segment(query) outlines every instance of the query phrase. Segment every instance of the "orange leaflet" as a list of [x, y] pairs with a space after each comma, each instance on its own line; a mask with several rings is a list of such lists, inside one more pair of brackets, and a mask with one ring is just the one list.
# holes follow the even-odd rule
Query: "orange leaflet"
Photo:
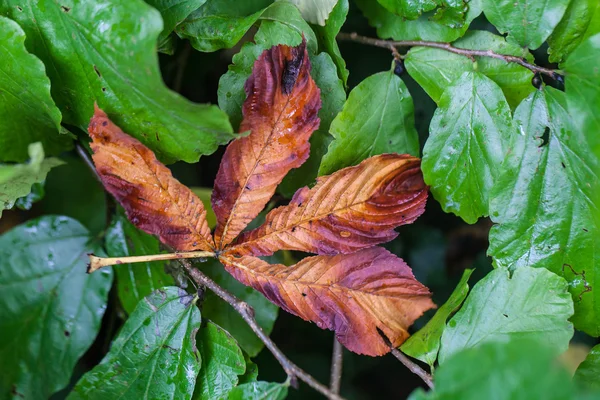
[[280, 249], [296, 250], [321, 254], [349, 253], [394, 239], [398, 235], [393, 229], [400, 225], [411, 223], [423, 213], [428, 193], [427, 187], [423, 181], [419, 159], [408, 155], [386, 154], [369, 158], [356, 166], [343, 169], [329, 176], [320, 177], [316, 186], [311, 189], [305, 187], [299, 190], [288, 205], [274, 209], [266, 217], [265, 223], [257, 229], [243, 234], [232, 249], [237, 255], [248, 254], [258, 256], [269, 255]]
[[246, 256], [239, 258], [226, 254], [220, 258], [228, 271], [239, 281], [254, 288], [262, 293], [271, 301], [291, 313], [314, 322], [320, 327], [335, 331], [338, 340], [350, 350], [360, 354], [375, 356], [386, 354], [390, 349], [380, 335], [379, 330], [388, 338], [394, 347], [399, 346], [409, 336], [407, 329], [423, 312], [435, 306], [431, 300], [429, 290], [417, 281], [404, 261], [382, 248], [373, 247], [348, 255], [308, 257], [291, 267], [278, 264], [273, 266], [256, 257]]
[[215, 240], [218, 249], [222, 249], [228, 244], [257, 216], [273, 195], [277, 186], [291, 169], [299, 167], [309, 156], [309, 139], [313, 131], [317, 129], [320, 121], [317, 115], [321, 105], [320, 92], [310, 75], [311, 68], [304, 38], [299, 47], [276, 46], [262, 53], [254, 65], [253, 71], [245, 86], [247, 98], [243, 106], [244, 117], [239, 131], [251, 131], [249, 135], [236, 140], [230, 143], [222, 159], [212, 196], [212, 203], [217, 219]]
[[122, 132], [120, 128], [111, 122], [103, 111], [96, 107], [88, 128], [92, 140], [91, 147], [94, 152], [93, 159], [104, 186], [121, 204], [125, 208], [128, 218], [138, 227], [148, 233], [157, 235], [161, 241], [177, 250], [203, 250], [210, 251], [215, 248], [206, 219], [206, 211], [201, 200], [188, 188], [175, 179], [167, 168], [156, 159], [154, 153], [137, 140]]

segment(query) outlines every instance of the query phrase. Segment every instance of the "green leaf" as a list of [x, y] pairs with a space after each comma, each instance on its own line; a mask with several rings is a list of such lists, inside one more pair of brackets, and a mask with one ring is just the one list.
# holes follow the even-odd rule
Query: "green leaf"
[[288, 390], [288, 384], [271, 383], [260, 381], [256, 382], [246, 383], [238, 386], [231, 391], [228, 398], [230, 400], [282, 400], [286, 398]]
[[44, 159], [44, 152], [41, 142], [33, 143], [28, 146], [30, 160], [27, 164], [8, 165], [0, 164], [0, 203], [2, 206], [0, 209], [0, 218], [4, 209], [11, 209], [19, 198], [26, 196], [31, 192], [33, 185], [44, 181], [49, 171], [54, 167], [64, 164], [62, 161], [56, 158], [50, 158]]
[[242, 384], [252, 382], [256, 382], [258, 375], [258, 368], [257, 364], [252, 361], [246, 353], [244, 353], [244, 357], [246, 366], [245, 374], [239, 377], [239, 384]]
[[[147, 262], [146, 263], [126, 264], [115, 265], [113, 268], [116, 274], [117, 282], [117, 293], [122, 306], [126, 313], [131, 314], [138, 303], [157, 289], [174, 284], [173, 278], [165, 272], [165, 262]], [[141, 231], [128, 221], [121, 210], [113, 219], [106, 233], [106, 252], [111, 257], [160, 254], [160, 242], [153, 236]]]
[[[487, 57], [475, 57], [476, 64], [464, 56], [448, 52], [444, 50], [424, 47], [414, 47], [409, 51], [405, 61], [407, 70], [414, 79], [418, 82], [434, 101], [438, 102], [445, 88], [467, 71], [477, 71], [487, 76], [500, 86], [509, 104], [513, 109], [536, 88], [530, 83], [534, 75], [531, 71], [515, 63], [507, 63], [498, 59]], [[512, 55], [526, 58], [529, 62], [533, 62], [533, 56], [526, 50], [514, 44], [506, 42], [504, 38], [487, 31], [468, 31], [464, 37], [452, 44], [456, 47], [465, 49], [484, 50], [490, 50], [500, 54]]]
[[402, 351], [406, 354], [427, 363], [432, 367], [435, 363], [440, 346], [441, 337], [446, 325], [447, 318], [458, 309], [466, 297], [469, 289], [468, 280], [474, 270], [467, 268], [464, 272], [460, 281], [444, 305], [441, 306], [434, 316], [430, 319], [426, 325], [410, 337], [401, 347]]
[[[278, 308], [270, 302], [261, 294], [252, 288], [244, 286], [227, 273], [217, 261], [210, 259], [203, 263], [201, 269], [205, 273], [219, 285], [243, 301], [247, 302], [254, 309], [257, 322], [268, 335], [272, 331], [278, 312]], [[225, 302], [212, 292], [208, 291], [202, 308], [204, 317], [212, 321], [227, 331], [235, 338], [242, 349], [251, 357], [256, 356], [262, 349], [264, 344], [254, 333], [240, 316]]]
[[591, 24], [594, 13], [599, 14], [600, 18], [600, 3], [596, 0], [571, 0], [565, 13], [562, 19], [548, 39], [549, 48], [548, 51], [550, 62], [563, 62], [567, 57], [583, 40], [592, 35], [600, 32], [600, 21]]
[[45, 196], [44, 182], [40, 182], [38, 183], [34, 183], [31, 187], [31, 192], [25, 196], [18, 198], [15, 203], [16, 207], [22, 210], [29, 210], [32, 208], [33, 204], [41, 200]]
[[87, 230], [75, 220], [60, 216], [45, 216], [16, 227], [0, 236], [0, 285], [3, 291], [0, 300], [0, 398], [47, 399], [55, 392], [65, 387], [78, 360], [92, 344], [100, 328], [102, 317], [106, 308], [108, 292], [111, 286], [112, 276], [110, 268], [91, 275], [86, 274], [87, 253], [102, 254], [101, 249], [91, 242], [92, 238]]
[[242, 119], [242, 105], [246, 97], [244, 85], [251, 73], [254, 63], [263, 51], [268, 49], [275, 45], [282, 44], [293, 46], [300, 44], [302, 40], [302, 33], [306, 37], [309, 55], [315, 54], [317, 44], [314, 33], [310, 27], [301, 17], [296, 7], [288, 3], [282, 2], [276, 2], [268, 14], [264, 11], [263, 16], [267, 19], [262, 22], [254, 38], [255, 43], [246, 43], [237, 54], [233, 56], [233, 63], [226, 74], [222, 75], [219, 81], [218, 94], [218, 100], [220, 108], [227, 113], [233, 126], [237, 129]]
[[323, 53], [311, 58], [312, 67], [311, 74], [321, 92], [322, 107], [319, 111], [320, 124], [318, 129], [312, 135], [310, 141], [311, 146], [309, 158], [300, 168], [291, 170], [281, 183], [278, 189], [284, 196], [290, 198], [301, 187], [313, 184], [318, 174], [320, 164], [333, 138], [329, 132], [332, 122], [341, 110], [346, 99], [346, 95], [341, 81], [338, 77], [335, 66], [329, 54]]
[[2, 59], [0, 66], [0, 161], [23, 162], [28, 158], [28, 145], [34, 142], [41, 142], [47, 153], [51, 155], [56, 155], [71, 148], [71, 139], [68, 135], [60, 134], [61, 113], [50, 96], [50, 81], [46, 75], [43, 63], [36, 57], [25, 50], [25, 33], [16, 22], [0, 16], [0, 52]]
[[488, 215], [489, 193], [494, 183], [508, 147], [508, 142], [514, 131], [509, 107], [500, 88], [492, 80], [477, 72], [465, 72], [444, 91], [430, 126], [430, 135], [424, 147], [422, 165], [425, 182], [429, 185], [434, 196], [441, 204], [444, 211], [453, 213], [470, 223], [476, 222], [479, 217]]
[[238, 383], [238, 375], [244, 374], [246, 368], [243, 354], [234, 338], [220, 327], [210, 321], [204, 326], [202, 326], [198, 333], [198, 337], [197, 341], [202, 361], [202, 367], [196, 385], [196, 389], [193, 398], [195, 400], [208, 400], [225, 398], [228, 394]]
[[342, 110], [331, 124], [330, 132], [335, 138], [331, 143], [327, 152], [323, 158], [319, 170], [319, 175], [328, 175], [340, 169], [357, 164], [369, 157], [385, 153], [407, 153], [415, 156], [419, 155], [418, 135], [414, 125], [414, 108], [412, 98], [402, 79], [389, 70], [370, 76], [352, 90]]
[[459, 0], [376, 0], [389, 11], [408, 20], [413, 20], [419, 17], [425, 12], [431, 11], [435, 9], [439, 6], [435, 14], [431, 19], [435, 21], [442, 21], [443, 24], [452, 27], [460, 27], [464, 23], [465, 17], [468, 7], [465, 1]]
[[585, 360], [581, 363], [577, 369], [573, 378], [577, 384], [589, 390], [600, 391], [600, 345], [597, 345], [592, 348]]
[[[488, 252], [498, 266], [514, 269], [529, 267], [544, 267], [563, 277], [568, 281], [575, 304], [575, 315], [572, 320], [577, 328], [595, 336], [600, 335], [600, 292], [596, 288], [600, 278], [600, 253], [596, 250], [600, 244], [600, 232], [598, 221], [593, 220], [598, 214], [598, 198], [591, 191], [598, 188], [600, 179], [600, 162], [598, 156], [592, 153], [585, 137], [573, 127], [570, 121], [572, 113], [567, 110], [564, 92], [547, 87], [533, 94], [518, 107], [515, 113], [515, 123], [518, 128], [512, 144], [510, 154], [505, 162], [491, 195], [490, 208], [491, 219], [496, 223], [490, 233], [490, 245]], [[596, 133], [584, 133], [591, 137]]]
[[165, 87], [160, 73], [156, 51], [156, 40], [163, 27], [160, 13], [140, 0], [103, 0], [47, 2], [42, 8], [36, 0], [8, 0], [0, 4], [0, 13], [17, 21], [27, 34], [26, 47], [45, 63], [52, 85], [52, 95], [63, 114], [63, 122], [86, 129], [92, 115], [95, 102], [126, 132], [139, 139], [154, 151], [165, 163], [180, 160], [196, 163], [201, 155], [213, 153], [220, 144], [224, 144], [235, 137], [225, 114], [215, 106], [194, 104]]
[[499, 268], [491, 272], [474, 286], [460, 310], [451, 318], [442, 334], [439, 363], [443, 364], [450, 356], [465, 349], [475, 347], [484, 342], [497, 341], [505, 342], [515, 339], [526, 339], [545, 344], [558, 354], [566, 350], [573, 333], [573, 325], [568, 321], [573, 313], [573, 303], [564, 279], [544, 269], [523, 267], [516, 270], [510, 278], [508, 269]]
[[536, 49], [541, 46], [561, 20], [566, 10], [570, 0], [547, 0], [543, 1], [535, 0], [481, 0], [484, 12], [487, 18], [498, 30], [502, 34], [508, 33], [508, 40], [525, 47]]
[[168, 398], [173, 399], [190, 399], [193, 393], [197, 375], [200, 369], [200, 356], [196, 348], [195, 337], [200, 325], [200, 313], [195, 304], [197, 298], [176, 287], [164, 287], [140, 301], [114, 341], [109, 352], [99, 364], [81, 378], [68, 398], [73, 399], [115, 399], [119, 398], [148, 399]]
[[188, 17], [191, 13], [201, 7], [208, 0], [143, 0], [152, 6], [160, 12], [163, 22], [163, 28], [158, 38], [159, 48], [161, 44], [165, 44], [169, 41], [168, 36], [174, 31], [175, 27]]
[[313, 0], [277, 0], [280, 1], [287, 1], [297, 6], [301, 13], [303, 19], [312, 24], [324, 26], [326, 21], [336, 4], [338, 0], [321, 0], [317, 1]]
[[507, 343], [495, 342], [484, 344], [476, 348], [464, 350], [451, 358], [437, 370], [434, 379], [435, 390], [425, 394], [420, 390], [413, 393], [408, 399], [435, 400], [479, 400], [483, 399], [506, 400], [529, 400], [533, 399], [562, 400], [573, 398], [573, 389], [569, 374], [555, 359], [555, 352], [543, 343], [518, 340], [512, 340]]
[[339, 0], [331, 13], [324, 26], [313, 26], [314, 31], [317, 36], [320, 50], [329, 53], [337, 67], [338, 75], [346, 88], [349, 72], [346, 68], [346, 64], [340, 52], [336, 38], [347, 17], [349, 7], [348, 0]]
[[426, 15], [421, 15], [417, 20], [406, 20], [402, 17], [395, 15], [387, 10], [374, 0], [356, 0], [356, 3], [370, 23], [370, 25], [376, 28], [378, 36], [383, 39], [406, 40], [420, 40], [446, 42], [451, 42], [459, 38], [466, 32], [471, 21], [481, 14], [480, 0], [471, 0], [468, 4], [468, 10], [465, 17], [465, 23], [460, 27], [455, 28], [447, 26], [441, 21], [430, 20]]
[[[575, 124], [585, 136], [585, 140], [589, 143], [592, 152], [596, 157], [600, 158], [600, 121], [600, 114], [598, 110], [600, 106], [600, 88], [598, 84], [600, 80], [600, 71], [597, 67], [600, 62], [600, 32], [588, 38], [581, 43], [562, 66], [566, 76], [566, 91], [569, 113]], [[596, 14], [600, 26], [600, 6]]]

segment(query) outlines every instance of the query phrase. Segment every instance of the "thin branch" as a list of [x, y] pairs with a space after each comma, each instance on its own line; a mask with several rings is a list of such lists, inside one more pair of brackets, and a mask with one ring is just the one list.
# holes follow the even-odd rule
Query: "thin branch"
[[212, 252], [204, 251], [193, 251], [191, 252], [180, 252], [152, 255], [133, 256], [123, 257], [116, 257], [108, 258], [95, 256], [94, 254], [89, 254], [90, 263], [87, 272], [91, 273], [103, 267], [120, 264], [131, 263], [136, 263], [156, 261], [170, 260], [194, 258], [202, 258], [213, 257], [216, 255]]
[[427, 384], [430, 389], [434, 387], [431, 375], [424, 370], [396, 348], [392, 348], [391, 353], [403, 364], [412, 372], [417, 375]]
[[235, 311], [239, 313], [244, 320], [270, 351], [281, 365], [285, 371], [293, 385], [296, 378], [301, 380], [328, 398], [334, 400], [344, 400], [340, 396], [327, 388], [288, 359], [262, 329], [255, 319], [255, 313], [251, 306], [237, 298], [222, 288], [199, 270], [193, 267], [191, 263], [187, 260], [180, 260], [180, 262], [193, 280], [199, 285], [204, 285], [233, 307]]
[[494, 58], [503, 60], [508, 63], [516, 63], [536, 73], [544, 74], [554, 79], [559, 79], [560, 75], [558, 71], [537, 66], [528, 62], [521, 57], [496, 53], [490, 50], [483, 50], [465, 49], [454, 47], [449, 43], [415, 40], [395, 41], [378, 39], [362, 36], [355, 33], [348, 33], [340, 32], [337, 36], [338, 40], [352, 41], [368, 45], [390, 49], [390, 45], [395, 48], [400, 47], [427, 47], [441, 49], [456, 54], [462, 55], [468, 57], [472, 60], [477, 56]]
[[100, 176], [97, 171], [93, 163], [90, 158], [89, 154], [85, 148], [78, 142], [76, 142], [75, 147], [76, 147], [76, 151], [79, 156], [86, 165], [90, 170], [98, 182], [102, 183]]
[[343, 347], [339, 341], [334, 337], [334, 338], [331, 367], [330, 380], [330, 390], [334, 393], [338, 394], [340, 391], [341, 382], [343, 367]]

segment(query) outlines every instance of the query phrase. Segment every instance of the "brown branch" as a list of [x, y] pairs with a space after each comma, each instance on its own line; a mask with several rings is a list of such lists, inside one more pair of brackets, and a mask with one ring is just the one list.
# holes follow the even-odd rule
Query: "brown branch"
[[192, 266], [191, 262], [187, 260], [179, 260], [185, 269], [196, 284], [205, 286], [233, 307], [235, 311], [239, 313], [244, 320], [270, 351], [284, 369], [293, 385], [297, 378], [301, 380], [317, 391], [324, 395], [329, 399], [338, 400], [344, 400], [339, 395], [330, 390], [300, 368], [287, 358], [263, 330], [257, 322], [254, 316], [254, 311], [251, 306], [237, 298], [233, 295], [225, 290], [198, 269]]
[[465, 49], [454, 47], [449, 43], [415, 40], [395, 41], [378, 39], [362, 36], [355, 33], [348, 33], [340, 32], [337, 36], [338, 40], [352, 41], [363, 44], [389, 49], [392, 47], [425, 47], [441, 49], [452, 53], [465, 56], [473, 60], [475, 56], [495, 58], [503, 60], [508, 63], [515, 63], [524, 67], [530, 70], [534, 73], [544, 74], [554, 79], [559, 79], [560, 75], [558, 71], [537, 66], [528, 62], [521, 57], [496, 53], [490, 50], [483, 50]]
[[340, 391], [341, 382], [343, 366], [343, 348], [340, 342], [334, 337], [331, 367], [330, 380], [330, 390], [334, 393], [338, 394]]
[[412, 372], [417, 375], [427, 384], [430, 389], [434, 387], [431, 375], [424, 370], [396, 348], [392, 348], [391, 353], [403, 364]]

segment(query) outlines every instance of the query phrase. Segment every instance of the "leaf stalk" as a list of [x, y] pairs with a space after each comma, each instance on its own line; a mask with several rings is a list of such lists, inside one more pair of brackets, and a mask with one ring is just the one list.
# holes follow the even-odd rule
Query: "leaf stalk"
[[129, 263], [137, 263], [157, 261], [172, 260], [182, 259], [215, 257], [215, 253], [207, 251], [193, 251], [189, 252], [179, 252], [162, 254], [138, 256], [118, 257], [99, 257], [89, 253], [90, 264], [89, 262], [87, 273], [92, 273], [101, 268], [114, 265]]

